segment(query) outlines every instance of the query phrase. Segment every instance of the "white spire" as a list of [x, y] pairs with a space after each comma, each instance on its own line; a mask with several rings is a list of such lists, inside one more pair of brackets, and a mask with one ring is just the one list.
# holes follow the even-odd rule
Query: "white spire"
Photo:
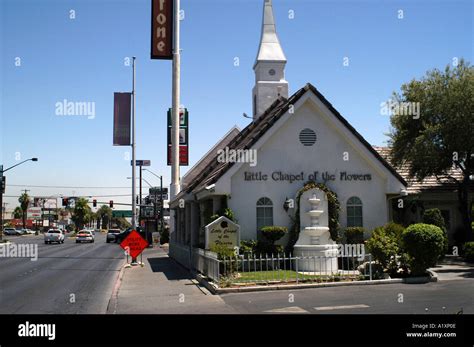
[[264, 7], [263, 20], [261, 40], [259, 50], [255, 64], [256, 65], [258, 61], [286, 62], [286, 58], [284, 54], [283, 50], [280, 44], [276, 31], [275, 22], [273, 14], [272, 4], [272, 0], [265, 0]]

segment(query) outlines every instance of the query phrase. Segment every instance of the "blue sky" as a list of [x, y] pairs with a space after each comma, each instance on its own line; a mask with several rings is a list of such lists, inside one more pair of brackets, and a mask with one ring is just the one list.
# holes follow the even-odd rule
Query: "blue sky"
[[[136, 55], [137, 62], [137, 159], [151, 159], [153, 171], [163, 175], [168, 185], [170, 169], [166, 164], [166, 112], [171, 103], [171, 61], [150, 60], [150, 0], [0, 0], [1, 88], [1, 137], [0, 162], [7, 167], [15, 164], [19, 153], [22, 159], [38, 156], [39, 162], [25, 164], [9, 172], [6, 196], [18, 196], [23, 185], [71, 187], [61, 189], [28, 187], [30, 195], [50, 196], [54, 194], [95, 196], [100, 201], [130, 201], [125, 197], [107, 197], [116, 194], [130, 194], [130, 189], [76, 187], [127, 187], [130, 183], [129, 147], [112, 147], [113, 92], [131, 90], [131, 67], [124, 65], [124, 58]], [[288, 60], [286, 74], [291, 94], [308, 82], [316, 86], [344, 117], [372, 144], [383, 145], [389, 128], [389, 117], [380, 115], [380, 103], [386, 100], [405, 82], [422, 76], [430, 68], [443, 68], [457, 57], [473, 61], [474, 4], [473, 0], [416, 0], [398, 1], [362, 0], [358, 1], [274, 0], [274, 11], [279, 37]], [[241, 116], [243, 112], [251, 115], [251, 92], [254, 82], [253, 66], [260, 36], [263, 0], [181, 0], [185, 16], [181, 23], [182, 69], [182, 102], [190, 112], [190, 164], [194, 163], [235, 124], [242, 128], [250, 121]], [[96, 116], [93, 120], [83, 116], [55, 116], [55, 103], [62, 100], [95, 102]], [[144, 177], [154, 185], [160, 184], [154, 176], [145, 172]], [[9, 209], [17, 205], [16, 198], [6, 198]], [[349, 66], [343, 66], [343, 57], [349, 57]], [[21, 66], [15, 66], [16, 57], [21, 58]], [[70, 10], [75, 10], [75, 19], [70, 19]], [[236, 56], [241, 65], [233, 66]], [[289, 11], [294, 11], [294, 19], [289, 18]], [[399, 10], [403, 10], [403, 19], [399, 19]]]

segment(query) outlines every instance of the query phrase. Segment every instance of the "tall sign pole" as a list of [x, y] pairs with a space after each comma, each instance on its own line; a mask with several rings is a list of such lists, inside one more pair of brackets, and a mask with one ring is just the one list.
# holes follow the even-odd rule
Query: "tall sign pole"
[[172, 141], [172, 146], [171, 150], [172, 158], [171, 173], [170, 196], [171, 201], [180, 191], [180, 171], [179, 148], [179, 120], [180, 98], [180, 20], [179, 16], [180, 8], [180, 0], [174, 0], [174, 24], [173, 47], [173, 61], [172, 84], [172, 127], [171, 131]]
[[137, 225], [136, 222], [136, 166], [135, 149], [136, 145], [135, 130], [135, 116], [136, 104], [135, 81], [135, 63], [136, 57], [133, 57], [132, 60], [133, 65], [132, 92], [132, 142], [131, 146], [132, 148], [132, 218], [131, 220], [132, 228], [135, 229]]

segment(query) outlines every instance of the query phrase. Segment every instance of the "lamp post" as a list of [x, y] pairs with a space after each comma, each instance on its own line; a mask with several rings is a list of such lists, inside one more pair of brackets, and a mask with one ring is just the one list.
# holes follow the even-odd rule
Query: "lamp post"
[[[0, 208], [3, 208], [3, 196], [6, 186], [6, 180], [4, 174], [7, 171], [24, 163], [30, 161], [38, 161], [38, 158], [30, 158], [12, 166], [6, 169], [3, 169], [3, 165], [0, 165], [0, 180], [1, 184], [0, 195]], [[3, 238], [3, 210], [1, 214], [0, 212], [0, 242]]]

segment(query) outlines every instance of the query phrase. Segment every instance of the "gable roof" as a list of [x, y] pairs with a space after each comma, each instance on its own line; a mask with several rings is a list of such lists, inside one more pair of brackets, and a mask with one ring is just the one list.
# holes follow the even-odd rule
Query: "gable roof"
[[[257, 119], [241, 131], [227, 146], [231, 149], [250, 149], [289, 109], [291, 105], [295, 105], [302, 96], [308, 92], [312, 92], [351, 133], [372, 153], [374, 157], [394, 175], [402, 184], [407, 185], [406, 181], [349, 123], [325, 98], [314, 86], [309, 83], [306, 86], [300, 89], [287, 99], [280, 97]], [[184, 193], [195, 193], [214, 183], [232, 167], [235, 163], [220, 163], [217, 159], [217, 152], [208, 166], [195, 176], [195, 180], [186, 187], [177, 197], [184, 195]]]
[[215, 154], [220, 149], [224, 149], [230, 142], [234, 138], [240, 133], [240, 129], [234, 125], [209, 151], [201, 157], [199, 161], [192, 166], [182, 178], [181, 183], [183, 189], [185, 189], [211, 162], [214, 158]]

